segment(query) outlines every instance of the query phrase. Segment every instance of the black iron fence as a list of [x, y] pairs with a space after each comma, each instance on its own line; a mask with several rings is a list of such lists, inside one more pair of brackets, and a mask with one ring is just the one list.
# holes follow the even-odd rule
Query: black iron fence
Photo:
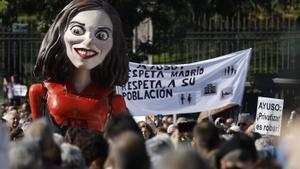
[[299, 60], [300, 38], [300, 31], [299, 24], [293, 19], [287, 19], [273, 16], [264, 20], [252, 19], [248, 17], [241, 18], [239, 15], [233, 18], [215, 18], [207, 19], [205, 16], [193, 24], [196, 31], [180, 33], [168, 33], [160, 31], [157, 31], [154, 37], [154, 41], [161, 53], [153, 57], [154, 63], [187, 63], [212, 58], [236, 51], [248, 48], [253, 48], [250, 70], [252, 76], [255, 73], [279, 73], [282, 71], [294, 71]]
[[13, 33], [1, 32], [0, 35], [0, 73], [2, 77], [6, 76], [7, 77], [11, 75], [18, 75], [21, 80], [26, 84], [31, 82], [32, 78], [32, 74], [33, 66], [34, 65], [41, 41], [41, 34], [33, 33]]
[[[192, 24], [195, 31], [189, 32], [169, 32], [157, 31], [154, 37], [154, 43], [160, 53], [152, 56], [153, 63], [167, 63], [171, 64], [184, 63], [189, 63], [220, 56], [229, 53], [249, 48], [253, 48], [252, 56], [247, 79], [249, 85], [247, 89], [248, 95], [246, 94], [247, 99], [253, 98], [251, 102], [255, 104], [258, 95], [281, 98], [285, 98], [285, 106], [294, 107], [300, 90], [300, 69], [298, 65], [300, 65], [300, 25], [295, 19], [278, 17], [272, 16], [263, 20], [253, 19], [249, 17], [241, 17], [238, 15], [233, 18], [208, 18], [204, 15], [201, 19]], [[299, 79], [289, 83], [287, 79]], [[274, 81], [274, 78], [280, 79], [284, 81]], [[256, 106], [250, 103], [252, 108], [256, 109]]]

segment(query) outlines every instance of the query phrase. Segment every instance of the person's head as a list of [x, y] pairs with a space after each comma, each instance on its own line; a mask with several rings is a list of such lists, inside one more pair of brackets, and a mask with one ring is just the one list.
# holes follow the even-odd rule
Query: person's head
[[109, 142], [115, 138], [117, 136], [127, 131], [131, 131], [136, 133], [142, 137], [144, 137], [143, 136], [140, 129], [138, 125], [135, 121], [133, 117], [128, 113], [124, 113], [116, 116], [112, 116], [112, 117], [108, 122], [107, 127], [105, 133], [105, 137]]
[[178, 130], [178, 133], [180, 137], [180, 140], [185, 142], [186, 141], [192, 141], [193, 134], [193, 130], [196, 124], [196, 120], [195, 122], [194, 120], [181, 117], [177, 120], [176, 127], [177, 125], [177, 129], [174, 130]]
[[53, 133], [53, 138], [56, 145], [61, 146], [64, 142], [64, 138], [61, 134], [55, 133]]
[[225, 121], [223, 117], [219, 117], [215, 119], [217, 120], [214, 121], [216, 127], [220, 127], [224, 125]]
[[25, 102], [26, 103], [23, 103], [20, 107], [18, 111], [19, 112], [20, 120], [21, 125], [24, 125], [22, 124], [26, 121], [31, 121], [31, 112], [29, 103]]
[[282, 168], [287, 169], [297, 169], [299, 168], [300, 150], [300, 146], [299, 142], [300, 138], [299, 122], [298, 119], [293, 126], [287, 130], [282, 136], [281, 134], [280, 140], [278, 140], [276, 148], [277, 149], [276, 156], [277, 161], [278, 161]]
[[0, 104], [0, 116], [1, 118], [6, 110], [6, 106], [8, 105], [4, 104]]
[[57, 152], [57, 147], [54, 142], [53, 135], [53, 131], [45, 118], [40, 118], [32, 123], [25, 131], [25, 139], [36, 143], [39, 147], [42, 153], [43, 157], [51, 160], [54, 159]]
[[261, 138], [262, 136], [260, 133], [256, 132], [248, 132], [250, 133], [246, 133], [252, 140], [256, 141], [256, 140]]
[[290, 116], [287, 123], [287, 127], [291, 127], [295, 122], [296, 120], [297, 122], [298, 114], [295, 110], [292, 110], [290, 114]]
[[8, 107], [7, 105], [7, 111], [16, 110], [17, 110], [17, 107], [13, 105], [9, 105]]
[[156, 130], [156, 135], [163, 134], [167, 134], [167, 129], [163, 127], [157, 127]]
[[170, 116], [166, 115], [162, 117], [162, 121], [163, 127], [167, 128], [167, 127], [173, 123], [173, 118]]
[[81, 151], [83, 156], [85, 160], [86, 165], [89, 166], [94, 160], [98, 160], [99, 161], [101, 166], [103, 165], [105, 160], [106, 160], [108, 153], [108, 144], [104, 138], [102, 133], [99, 132], [94, 130], [84, 128], [74, 127], [68, 129], [65, 136], [65, 142], [78, 146]]
[[28, 102], [24, 102], [21, 106], [21, 110], [24, 112], [30, 113], [31, 112], [29, 103]]
[[[257, 162], [251, 169], [282, 169], [282, 168], [279, 164], [277, 160], [273, 159], [272, 159], [266, 158], [268, 159], [262, 159]], [[298, 169], [298, 164], [296, 165], [297, 167]]]
[[162, 117], [162, 121], [163, 123], [167, 122], [167, 120], [169, 116], [166, 115]]
[[15, 82], [15, 78], [14, 75], [11, 75], [10, 78], [10, 82], [13, 83]]
[[177, 125], [173, 124], [172, 124], [168, 126], [167, 131], [168, 134], [171, 135], [177, 130], [178, 130], [178, 129]]
[[19, 120], [20, 118], [18, 113], [17, 110], [11, 110], [7, 112], [5, 116], [5, 121], [6, 119], [8, 126], [11, 128], [9, 129], [17, 128], [19, 124]]
[[85, 169], [85, 162], [80, 150], [77, 146], [68, 143], [64, 143], [59, 147], [61, 148], [61, 152], [62, 164], [61, 166], [65, 169]]
[[19, 83], [19, 77], [16, 75], [11, 75], [10, 79], [11, 83], [17, 83], [15, 84]]
[[250, 159], [251, 155], [250, 157], [249, 152], [242, 150], [233, 150], [224, 156], [221, 160], [221, 169], [233, 169], [231, 168], [238, 169], [252, 169], [255, 163]]
[[258, 155], [255, 147], [254, 142], [250, 137], [242, 133], [238, 135], [237, 135], [221, 145], [221, 146], [216, 154], [216, 168], [219, 169], [223, 168], [226, 166], [230, 166], [231, 162], [237, 161], [240, 163], [235, 166], [240, 166], [244, 165], [255, 164], [258, 158]]
[[226, 128], [230, 128], [233, 124], [234, 122], [233, 118], [227, 118], [225, 122], [225, 125], [228, 127]]
[[176, 120], [176, 124], [183, 122], [187, 122], [188, 120], [188, 118], [184, 117], [180, 117]]
[[169, 152], [170, 151], [174, 150], [174, 146], [171, 140], [169, 135], [167, 134], [160, 134], [146, 141], [146, 148], [151, 160], [152, 167], [156, 168], [156, 165], [163, 155]]
[[110, 153], [109, 155], [113, 162], [112, 166], [114, 166], [119, 169], [149, 169], [150, 167], [150, 162], [149, 157], [146, 150], [144, 139], [142, 138], [134, 132], [130, 131], [126, 131], [116, 137], [118, 138], [111, 143], [110, 148]]
[[143, 121], [139, 121], [141, 122], [138, 122], [138, 125], [142, 133], [145, 140], [147, 140], [155, 136], [155, 134], [149, 124]]
[[268, 136], [264, 136], [256, 140], [255, 141], [255, 146], [257, 150], [262, 150], [267, 147], [275, 145], [274, 144], [274, 139], [272, 137]]
[[73, 0], [58, 14], [45, 36], [40, 49], [34, 70], [34, 74], [37, 75], [41, 74], [45, 79], [51, 78], [58, 81], [63, 81], [67, 77], [71, 75], [75, 69], [91, 70], [91, 75], [92, 81], [103, 86], [108, 87], [115, 85], [121, 85], [127, 82], [128, 78], [128, 57], [126, 54], [126, 49], [124, 36], [122, 30], [122, 26], [120, 18], [118, 14], [113, 7], [109, 5], [106, 1], [100, 0]]
[[218, 134], [218, 129], [213, 123], [207, 122], [202, 122], [198, 124], [197, 124], [194, 129], [193, 132], [193, 141], [197, 151], [203, 150], [204, 149], [209, 151], [214, 149], [218, 147], [220, 143], [219, 132]]
[[192, 151], [172, 151], [168, 153], [158, 162], [157, 167], [157, 169], [200, 169], [207, 169], [209, 168], [208, 165], [196, 152]]
[[22, 129], [18, 127], [19, 128], [13, 128], [10, 132], [10, 140], [13, 141], [17, 141], [23, 138], [24, 134], [24, 133]]
[[18, 142], [12, 142], [10, 148], [9, 153], [10, 165], [11, 169], [38, 169], [42, 168], [42, 162], [41, 153], [39, 149], [39, 148], [35, 142], [25, 141], [22, 141]]
[[241, 132], [242, 134], [242, 131], [240, 127], [235, 125], [232, 126], [227, 130], [227, 134], [231, 136], [231, 137], [239, 135]]
[[172, 116], [167, 116], [166, 122], [170, 124], [174, 123], [173, 122], [173, 120]]
[[242, 131], [246, 131], [251, 124], [253, 124], [254, 120], [253, 116], [247, 113], [241, 113], [243, 114], [239, 114], [239, 119], [237, 124], [241, 129]]

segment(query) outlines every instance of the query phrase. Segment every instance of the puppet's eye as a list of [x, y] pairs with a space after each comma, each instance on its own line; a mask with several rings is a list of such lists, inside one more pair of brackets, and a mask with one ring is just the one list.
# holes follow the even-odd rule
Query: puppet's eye
[[108, 32], [104, 30], [100, 30], [100, 31], [96, 33], [96, 38], [100, 40], [107, 40], [109, 37], [109, 33]]
[[72, 26], [74, 27], [70, 27], [72, 28], [70, 29], [73, 34], [76, 35], [83, 35], [84, 33], [84, 29], [80, 26]]

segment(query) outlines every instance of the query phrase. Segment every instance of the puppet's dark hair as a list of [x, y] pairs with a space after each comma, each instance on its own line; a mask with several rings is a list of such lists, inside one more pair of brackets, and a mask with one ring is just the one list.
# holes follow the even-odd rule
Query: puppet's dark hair
[[124, 35], [122, 31], [122, 24], [119, 16], [115, 9], [106, 2], [102, 0], [73, 0], [59, 13], [43, 39], [34, 69], [33, 73], [35, 76], [42, 75], [46, 79], [50, 78], [53, 80], [61, 82], [65, 80], [65, 78], [71, 75], [76, 68], [70, 61], [66, 54], [66, 49], [63, 38], [65, 32], [71, 19], [80, 12], [90, 10], [102, 10], [106, 12], [112, 21], [113, 29], [113, 45], [111, 50], [106, 57], [102, 64], [97, 66], [91, 70], [91, 77], [93, 82], [99, 84], [104, 87], [111, 87], [115, 85], [121, 85], [126, 83], [128, 79], [128, 63], [129, 59], [126, 53], [126, 48]]

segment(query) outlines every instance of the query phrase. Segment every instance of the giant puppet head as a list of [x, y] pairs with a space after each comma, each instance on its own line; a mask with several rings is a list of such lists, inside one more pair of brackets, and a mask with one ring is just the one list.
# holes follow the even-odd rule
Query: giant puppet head
[[104, 87], [111, 87], [114, 85], [121, 85], [127, 82], [128, 78], [128, 57], [126, 54], [125, 40], [122, 32], [122, 28], [120, 18], [117, 12], [107, 3], [101, 0], [73, 0], [58, 14], [46, 35], [45, 36], [40, 49], [34, 70], [34, 74], [37, 75], [41, 74], [45, 79], [50, 79], [62, 82], [66, 77], [71, 76], [76, 69], [80, 69], [91, 70], [91, 77], [93, 82], [100, 84]]

